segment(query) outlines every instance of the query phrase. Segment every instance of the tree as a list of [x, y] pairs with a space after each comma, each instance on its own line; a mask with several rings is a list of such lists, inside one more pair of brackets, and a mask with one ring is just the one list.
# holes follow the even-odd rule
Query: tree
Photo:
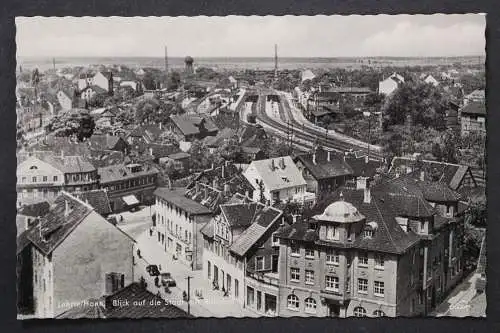
[[78, 141], [82, 141], [86, 138], [88, 138], [92, 135], [95, 128], [95, 123], [93, 119], [86, 110], [73, 110], [54, 116], [51, 121], [46, 127], [46, 131], [49, 133], [53, 133], [57, 136], [76, 137]]
[[105, 95], [99, 94], [94, 94], [90, 99], [88, 102], [88, 106], [92, 107], [99, 108], [104, 106], [104, 103], [107, 97]]
[[177, 90], [181, 83], [181, 78], [180, 74], [176, 71], [172, 71], [174, 72], [171, 72], [169, 77], [168, 80], [168, 86], [169, 90]]
[[445, 120], [445, 115], [447, 102], [439, 89], [430, 84], [418, 83], [406, 83], [392, 94], [386, 101], [382, 108], [384, 117], [383, 121], [384, 125], [384, 129], [394, 125], [404, 125], [409, 119], [413, 125], [421, 125], [426, 128], [430, 127], [440, 130], [446, 127]]
[[144, 74], [142, 81], [142, 82], [146, 90], [154, 90], [158, 87], [156, 87], [156, 83], [154, 79], [153, 74], [149, 71]]
[[236, 161], [240, 159], [241, 158], [242, 150], [241, 146], [238, 141], [238, 139], [233, 137], [227, 140], [217, 149], [217, 153], [224, 159], [228, 161]]

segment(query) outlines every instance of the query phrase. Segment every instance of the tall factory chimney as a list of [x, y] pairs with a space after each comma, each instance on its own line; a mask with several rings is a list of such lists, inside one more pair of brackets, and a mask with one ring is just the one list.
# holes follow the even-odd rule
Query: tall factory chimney
[[167, 47], [165, 44], [165, 56], [164, 54], [165, 60], [165, 66], [166, 78], [165, 87], [168, 91], [168, 83], [169, 85], [168, 75], [169, 71], [168, 66], [168, 58]]
[[53, 68], [55, 72], [56, 67], [55, 62], [55, 58], [53, 58]]
[[278, 74], [278, 57], [277, 48], [277, 44], [275, 44], [275, 61], [274, 72], [274, 76], [275, 80], [277, 80]]

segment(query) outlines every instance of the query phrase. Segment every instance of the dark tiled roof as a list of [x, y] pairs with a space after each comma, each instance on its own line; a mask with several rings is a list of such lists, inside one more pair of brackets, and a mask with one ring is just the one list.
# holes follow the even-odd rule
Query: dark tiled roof
[[188, 154], [190, 153], [182, 152], [183, 151], [179, 152], [168, 155], [168, 158], [174, 160], [180, 160], [188, 158], [192, 155]]
[[218, 131], [218, 128], [212, 120], [208, 117], [195, 116], [185, 114], [181, 115], [171, 115], [170, 118], [175, 125], [181, 130], [184, 135], [191, 135], [200, 133], [200, 127], [203, 123], [204, 128], [209, 132], [214, 132]]
[[[56, 199], [48, 214], [42, 217], [37, 225], [28, 230], [28, 239], [46, 255], [52, 252], [72, 231], [80, 223], [92, 212], [93, 208], [63, 191]], [[67, 206], [69, 214], [65, 214]]]
[[383, 166], [383, 162], [375, 160], [369, 159], [368, 163], [366, 162], [366, 158], [364, 157], [346, 156], [345, 161], [351, 168], [355, 177], [363, 176], [364, 177], [373, 177], [377, 173], [377, 169]]
[[254, 188], [247, 179], [243, 175], [241, 170], [233, 164], [224, 164], [212, 169], [205, 170], [198, 175], [191, 184], [188, 185], [188, 188], [192, 188], [197, 181], [206, 184], [213, 186], [215, 180], [218, 189], [223, 190], [225, 185], [229, 185], [231, 194], [237, 193], [244, 194], [248, 191], [250, 196], [253, 192]]
[[222, 192], [214, 188], [207, 184], [202, 183], [198, 183], [197, 186], [192, 187], [186, 191], [185, 196], [190, 199], [202, 205], [207, 208], [211, 211], [214, 212], [218, 210], [220, 204], [224, 202], [226, 198], [224, 196]]
[[[440, 183], [441, 182], [448, 184], [451, 189], [456, 190], [464, 177], [469, 170], [468, 166], [456, 164], [435, 161], [427, 160], [420, 160], [421, 166], [425, 171], [424, 176], [424, 180], [435, 180], [430, 178], [432, 173]], [[414, 178], [420, 178], [420, 170], [417, 170], [416, 165], [416, 159], [404, 157], [396, 157], [391, 161], [391, 166], [389, 170], [389, 174], [394, 176], [396, 173], [405, 174], [409, 172]]]
[[480, 102], [472, 101], [462, 108], [461, 113], [463, 114], [474, 115], [478, 115], [485, 116], [486, 114], [486, 106], [484, 102]]
[[34, 204], [29, 205], [25, 205], [18, 209], [18, 214], [26, 216], [34, 217], [38, 217], [43, 216], [48, 213], [50, 208], [50, 204], [46, 201], [42, 201]]
[[158, 174], [159, 171], [155, 168], [146, 164], [142, 166], [142, 170], [134, 172], [130, 171], [124, 163], [119, 165], [111, 165], [103, 167], [98, 168], [98, 173], [100, 177], [100, 183], [108, 183], [127, 179], [131, 179], [143, 176], [149, 175], [153, 175]]
[[88, 157], [89, 161], [95, 166], [93, 167], [99, 168], [114, 165], [123, 164], [125, 161], [125, 156], [122, 152], [118, 151], [113, 151], [91, 150], [91, 156]]
[[85, 173], [95, 171], [96, 169], [86, 158], [79, 156], [58, 156], [45, 154], [38, 157], [42, 160], [55, 168], [65, 173]]
[[204, 141], [205, 145], [209, 146], [210, 147], [217, 147], [221, 146], [224, 142], [226, 140], [236, 136], [236, 131], [230, 128], [224, 128], [218, 132], [216, 136], [210, 136], [205, 138]]
[[87, 203], [95, 209], [95, 211], [102, 215], [106, 215], [112, 212], [110, 205], [109, 198], [105, 190], [100, 189], [96, 190], [85, 191], [77, 193], [74, 193], [74, 196]]
[[[88, 318], [92, 319], [101, 318], [119, 318], [126, 319], [159, 318], [188, 318], [193, 317], [181, 309], [166, 301], [142, 287], [136, 282], [133, 283], [109, 296], [105, 296], [97, 300], [89, 300], [90, 305], [82, 305], [74, 307], [63, 313], [56, 318], [61, 319], [73, 319]], [[128, 301], [129, 306], [112, 306], [113, 301]], [[143, 305], [134, 305], [134, 301], [145, 302]]]
[[113, 150], [115, 149], [117, 144], [121, 141], [126, 142], [120, 136], [104, 135], [99, 135], [93, 134], [89, 139], [89, 146], [92, 148], [100, 149], [105, 150]]
[[295, 162], [300, 161], [311, 174], [314, 178], [318, 180], [341, 176], [352, 175], [353, 171], [349, 165], [340, 158], [336, 156], [332, 153], [330, 155], [330, 162], [328, 160], [327, 152], [320, 151], [322, 152], [316, 152], [316, 159], [314, 164], [313, 153], [308, 154], [298, 155], [294, 160]]
[[214, 236], [214, 228], [215, 230], [214, 220], [212, 219], [200, 229], [200, 232], [205, 236], [209, 238], [213, 238]]
[[209, 214], [212, 212], [208, 208], [193, 200], [186, 197], [177, 191], [174, 191], [164, 187], [160, 187], [155, 190], [154, 194], [159, 197], [191, 214], [195, 214], [200, 215], [205, 214]]
[[107, 94], [108, 92], [104, 89], [99, 86], [95, 85], [91, 85], [81, 90], [84, 91], [90, 89], [96, 92], [96, 94]]
[[147, 147], [152, 150], [153, 156], [156, 158], [161, 158], [179, 152], [180, 150], [178, 146], [174, 144], [160, 144], [152, 143], [147, 146]]

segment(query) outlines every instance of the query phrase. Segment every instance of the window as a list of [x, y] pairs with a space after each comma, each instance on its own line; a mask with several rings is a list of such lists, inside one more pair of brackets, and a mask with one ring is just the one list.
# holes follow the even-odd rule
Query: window
[[368, 264], [368, 254], [365, 252], [359, 252], [358, 257], [358, 265], [361, 266], [367, 266]]
[[305, 273], [305, 283], [308, 284], [314, 284], [314, 271], [310, 270], [306, 270]]
[[207, 276], [210, 281], [211, 279], [211, 265], [210, 261], [207, 261]]
[[279, 246], [279, 241], [278, 237], [274, 234], [272, 236], [272, 246]]
[[373, 313], [374, 316], [377, 317], [384, 317], [386, 316], [384, 312], [380, 310], [375, 310]]
[[247, 305], [249, 306], [253, 306], [254, 302], [254, 289], [250, 287], [247, 287]]
[[295, 295], [292, 294], [287, 297], [287, 304], [288, 308], [292, 310], [296, 310], [296, 312], [299, 308], [299, 298]]
[[316, 309], [317, 305], [316, 301], [312, 298], [308, 298], [306, 299], [305, 300], [305, 312], [308, 313], [316, 313]]
[[43, 176], [43, 181], [46, 182], [48, 178], [46, 177], [48, 176]]
[[374, 258], [375, 260], [375, 268], [378, 269], [384, 269], [384, 256], [381, 254], [375, 254]]
[[327, 226], [326, 237], [329, 240], [338, 240], [338, 234], [336, 226]]
[[334, 291], [338, 292], [339, 290], [339, 278], [334, 276], [326, 276], [325, 279], [325, 284], [326, 290]]
[[413, 297], [411, 300], [410, 314], [411, 313], [412, 313], [412, 315], [415, 310], [415, 300]]
[[257, 271], [264, 270], [264, 257], [256, 257], [256, 261], [255, 266], [256, 264], [256, 269]]
[[355, 317], [366, 317], [366, 309], [362, 308], [364, 307], [362, 307], [357, 306], [359, 307], [354, 308], [354, 312], [353, 312]]
[[373, 237], [373, 230], [369, 229], [365, 229], [364, 232], [364, 237], [368, 237], [369, 238]]
[[328, 249], [326, 253], [326, 262], [330, 264], [334, 264], [337, 265], [339, 264], [339, 256], [336, 252], [336, 251], [332, 249]]
[[22, 183], [25, 183], [26, 181], [26, 177], [22, 177]]
[[384, 282], [378, 281], [374, 281], [374, 294], [377, 296], [384, 296]]
[[298, 268], [291, 268], [290, 271], [290, 279], [293, 281], [299, 281], [300, 279], [300, 269]]
[[37, 177], [35, 176], [33, 177], [32, 178], [32, 182], [34, 182], [34, 184], [37, 180]]
[[291, 255], [294, 256], [300, 256], [300, 247], [295, 245], [291, 245]]
[[239, 283], [238, 279], [235, 279], [235, 297], [238, 298], [239, 296]]
[[310, 258], [314, 259], [314, 249], [312, 249], [306, 248], [305, 251], [305, 256], [306, 258]]
[[358, 292], [360, 293], [367, 294], [368, 290], [368, 281], [367, 279], [359, 278], [358, 281]]
[[58, 176], [53, 176], [53, 181], [58, 181]]

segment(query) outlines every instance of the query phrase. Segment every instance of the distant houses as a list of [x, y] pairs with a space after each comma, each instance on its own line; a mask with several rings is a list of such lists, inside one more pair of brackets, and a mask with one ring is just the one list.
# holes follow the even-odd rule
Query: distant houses
[[383, 80], [379, 82], [378, 88], [378, 92], [387, 96], [391, 94], [402, 85], [405, 81], [404, 77], [397, 73], [394, 73], [390, 75], [390, 76]]

